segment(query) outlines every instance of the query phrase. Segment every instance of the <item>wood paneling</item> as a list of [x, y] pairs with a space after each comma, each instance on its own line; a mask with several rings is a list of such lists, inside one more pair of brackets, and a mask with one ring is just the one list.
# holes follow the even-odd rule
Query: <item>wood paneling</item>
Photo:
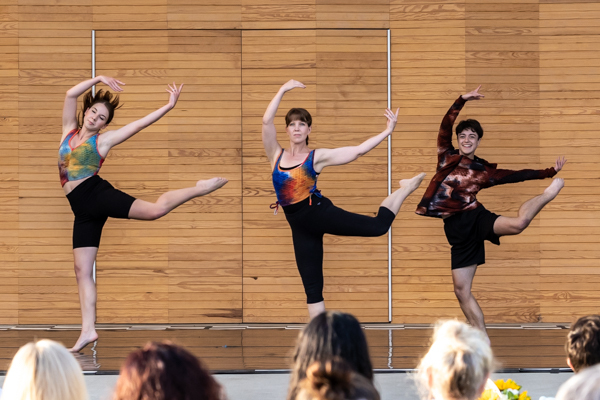
[[[381, 116], [386, 106], [387, 74], [386, 31], [303, 30], [299, 31], [243, 31], [243, 55], [244, 221], [244, 322], [293, 322], [307, 320], [306, 299], [295, 263], [290, 230], [282, 211], [275, 217], [267, 206], [276, 200], [272, 186], [270, 169], [261, 142], [261, 118], [269, 101], [283, 83], [292, 78], [303, 82], [308, 88], [289, 92], [283, 99], [276, 118], [280, 144], [285, 147], [289, 142], [285, 133], [284, 116], [291, 107], [304, 107], [313, 115], [313, 129], [310, 140], [315, 148], [357, 144], [384, 129], [385, 120]], [[326, 236], [324, 261], [325, 299], [328, 308], [348, 310], [367, 321], [387, 321], [387, 237], [373, 238], [345, 238]], [[386, 147], [385, 143], [354, 164], [328, 169], [319, 178], [319, 188], [338, 205], [350, 211], [374, 215], [387, 192]]]

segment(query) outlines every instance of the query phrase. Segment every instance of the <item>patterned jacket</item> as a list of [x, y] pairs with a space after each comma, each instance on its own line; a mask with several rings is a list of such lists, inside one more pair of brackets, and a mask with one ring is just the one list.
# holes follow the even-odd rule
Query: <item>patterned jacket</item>
[[518, 171], [503, 169], [496, 169], [497, 165], [475, 156], [473, 160], [461, 155], [452, 143], [452, 131], [455, 120], [466, 101], [460, 96], [454, 103], [443, 118], [437, 140], [438, 154], [437, 170], [416, 210], [416, 214], [440, 218], [464, 211], [475, 209], [480, 205], [476, 198], [477, 193], [482, 189], [497, 185], [553, 177], [558, 172], [553, 168], [538, 170], [527, 169]]

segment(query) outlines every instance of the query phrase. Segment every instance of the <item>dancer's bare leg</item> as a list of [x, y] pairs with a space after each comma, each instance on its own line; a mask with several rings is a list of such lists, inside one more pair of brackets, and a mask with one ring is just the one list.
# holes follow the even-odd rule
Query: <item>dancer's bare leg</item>
[[83, 247], [73, 249], [76, 279], [77, 279], [78, 289], [82, 318], [82, 328], [81, 333], [77, 341], [70, 351], [74, 352], [78, 352], [88, 344], [98, 339], [98, 335], [95, 330], [97, 293], [95, 283], [92, 276], [93, 270], [93, 266], [98, 251], [98, 247]]
[[540, 212], [542, 208], [556, 197], [564, 185], [564, 180], [561, 178], [555, 178], [551, 184], [546, 188], [542, 194], [527, 201], [520, 207], [517, 217], [509, 217], [501, 216], [497, 218], [494, 224], [494, 231], [498, 236], [509, 235], [516, 235], [521, 233], [530, 223], [536, 215]]
[[469, 323], [473, 326], [483, 331], [487, 336], [483, 313], [478, 303], [471, 292], [472, 283], [478, 265], [473, 265], [467, 267], [455, 269], [452, 270], [452, 275], [455, 294], [462, 310]]
[[148, 202], [143, 200], [137, 199], [133, 203], [129, 212], [129, 218], [143, 220], [153, 220], [162, 217], [177, 207], [193, 198], [208, 194], [218, 189], [226, 184], [229, 180], [218, 177], [207, 180], [202, 180], [197, 182], [196, 186], [167, 192], [160, 196], [155, 203]]
[[316, 303], [308, 304], [309, 317], [312, 319], [326, 310], [324, 301], [323, 301]]
[[417, 189], [422, 181], [426, 174], [425, 173], [421, 173], [410, 179], [404, 179], [399, 181], [400, 188], [395, 191], [389, 196], [381, 202], [381, 207], [387, 208], [395, 214], [397, 214], [404, 200], [413, 192]]

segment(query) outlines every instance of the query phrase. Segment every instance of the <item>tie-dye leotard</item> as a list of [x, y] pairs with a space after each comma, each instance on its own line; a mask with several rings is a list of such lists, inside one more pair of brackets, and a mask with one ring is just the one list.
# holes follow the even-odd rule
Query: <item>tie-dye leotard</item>
[[311, 151], [303, 163], [295, 167], [287, 169], [281, 168], [280, 164], [283, 154], [282, 150], [273, 171], [272, 179], [278, 202], [276, 203], [284, 207], [297, 203], [309, 197], [318, 190], [316, 189], [318, 174], [314, 169], [313, 164], [315, 150]]
[[98, 134], [94, 135], [84, 142], [74, 148], [71, 145], [71, 141], [80, 130], [75, 129], [69, 133], [59, 147], [59, 160], [58, 164], [61, 181], [61, 185], [64, 186], [66, 182], [83, 179], [97, 174], [104, 160], [98, 151], [97, 144]]

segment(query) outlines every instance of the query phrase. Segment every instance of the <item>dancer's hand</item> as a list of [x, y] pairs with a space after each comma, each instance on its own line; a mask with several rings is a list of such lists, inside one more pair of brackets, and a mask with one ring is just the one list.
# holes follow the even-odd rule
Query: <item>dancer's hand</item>
[[480, 91], [481, 85], [479, 85], [476, 89], [468, 93], [464, 94], [461, 96], [464, 100], [468, 101], [469, 100], [478, 100], [484, 97], [484, 95], [478, 92]]
[[112, 89], [117, 92], [120, 92], [124, 90], [118, 85], [124, 85], [126, 84], [114, 78], [105, 76], [99, 76], [101, 82], [108, 86]]
[[559, 156], [556, 161], [555, 164], [554, 169], [558, 172], [562, 169], [566, 162], [567, 161], [565, 157], [564, 156], [562, 157]]
[[281, 89], [285, 92], [289, 91], [295, 88], [306, 88], [306, 86], [300, 82], [292, 79], [282, 85]]
[[165, 90], [170, 93], [169, 104], [171, 108], [175, 107], [176, 104], [181, 91], [184, 84], [182, 83], [180, 87], [178, 89], [177, 86], [174, 81], [173, 85], [168, 84], [168, 89]]
[[389, 109], [385, 109], [385, 115], [387, 119], [387, 129], [390, 135], [394, 130], [397, 123], [397, 118], [399, 111], [399, 107], [395, 113], [394, 113]]

